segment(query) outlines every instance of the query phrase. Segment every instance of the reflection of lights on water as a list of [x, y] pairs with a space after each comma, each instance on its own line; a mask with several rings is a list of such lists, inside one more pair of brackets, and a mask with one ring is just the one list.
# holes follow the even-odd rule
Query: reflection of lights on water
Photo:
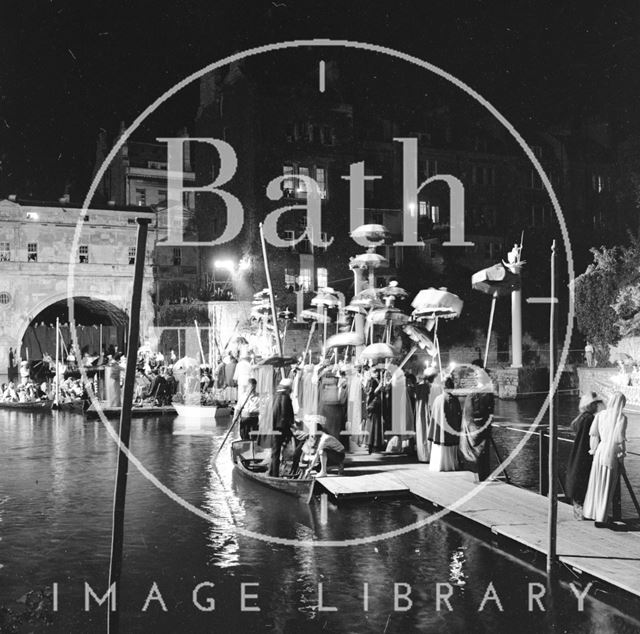
[[463, 569], [465, 561], [465, 557], [464, 548], [460, 547], [451, 554], [451, 559], [449, 567], [450, 571], [450, 581], [458, 586], [462, 586], [466, 585], [466, 575]]

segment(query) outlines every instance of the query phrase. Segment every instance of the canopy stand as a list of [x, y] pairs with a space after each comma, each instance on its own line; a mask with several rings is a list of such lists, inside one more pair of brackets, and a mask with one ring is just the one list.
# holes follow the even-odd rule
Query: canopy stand
[[484, 367], [486, 368], [487, 366], [491, 336], [494, 317], [496, 303], [498, 294], [497, 292], [493, 294], [492, 299], [489, 321], [488, 331], [484, 357]]

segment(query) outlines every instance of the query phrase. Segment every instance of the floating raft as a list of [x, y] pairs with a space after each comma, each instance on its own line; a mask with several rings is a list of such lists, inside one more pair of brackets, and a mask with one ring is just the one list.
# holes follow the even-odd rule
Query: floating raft
[[[472, 472], [431, 473], [427, 464], [394, 465], [381, 463], [373, 465], [357, 465], [358, 473], [368, 470], [372, 473], [355, 476], [317, 478], [316, 494], [323, 489], [336, 497], [372, 497], [379, 495], [383, 484], [388, 494], [392, 491], [392, 480], [401, 495], [407, 489], [415, 496], [489, 529], [493, 533], [546, 555], [548, 498], [536, 493], [499, 481], [476, 484]], [[558, 503], [557, 555], [559, 560], [575, 571], [600, 580], [640, 597], [640, 540], [635, 532], [620, 532], [607, 529], [595, 529], [593, 521], [575, 521], [571, 505]]]
[[[159, 416], [176, 416], [177, 413], [173, 406], [165, 406], [161, 407], [153, 406], [136, 407], [134, 406], [131, 411], [132, 418], [150, 417]], [[101, 406], [101, 410], [107, 419], [119, 419], [122, 411], [122, 407], [115, 407]], [[100, 415], [93, 402], [86, 412], [87, 419], [98, 419]]]

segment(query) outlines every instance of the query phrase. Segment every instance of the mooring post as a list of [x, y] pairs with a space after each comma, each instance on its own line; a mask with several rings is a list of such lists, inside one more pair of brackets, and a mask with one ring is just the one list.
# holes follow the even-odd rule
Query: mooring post
[[554, 347], [555, 269], [555, 252], [556, 244], [554, 239], [551, 249], [551, 291], [549, 337], [549, 447], [548, 495], [549, 501], [548, 526], [548, 544], [546, 568], [548, 576], [552, 573], [555, 565], [557, 540], [557, 497], [558, 485], [557, 446], [557, 425], [554, 413], [554, 378], [555, 370]]
[[147, 232], [150, 218], [137, 218], [138, 229], [134, 275], [130, 312], [127, 357], [119, 431], [120, 446], [117, 457], [117, 472], [114, 497], [111, 550], [109, 577], [109, 590], [115, 585], [115, 591], [108, 593], [107, 610], [107, 634], [116, 634], [119, 630], [119, 612], [121, 608], [119, 591], [122, 566], [124, 531], [124, 520], [128, 467], [128, 458], [122, 447], [128, 450], [130, 435], [132, 406], [139, 335], [139, 322], [145, 260]]

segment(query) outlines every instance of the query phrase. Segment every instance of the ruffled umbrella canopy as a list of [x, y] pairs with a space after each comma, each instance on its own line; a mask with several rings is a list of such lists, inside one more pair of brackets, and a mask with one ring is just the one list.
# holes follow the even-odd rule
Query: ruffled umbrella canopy
[[324, 292], [320, 292], [311, 300], [311, 304], [315, 306], [320, 306], [328, 308], [336, 307], [340, 305], [340, 301], [334, 294]]
[[379, 343], [370, 344], [364, 349], [360, 356], [364, 360], [370, 360], [377, 361], [385, 359], [390, 359], [395, 357], [395, 352], [388, 344], [379, 342]]
[[417, 318], [423, 318], [427, 317], [438, 318], [455, 318], [460, 316], [464, 302], [456, 295], [444, 289], [429, 288], [421, 290], [410, 304], [414, 307], [413, 316]]
[[299, 361], [293, 357], [286, 357], [275, 355], [260, 361], [258, 365], [269, 365], [278, 368], [286, 367], [294, 365]]
[[346, 332], [342, 333], [339, 333], [332, 336], [327, 340], [326, 345], [328, 349], [336, 347], [357, 346], [364, 345], [364, 338], [360, 335], [354, 332]]
[[349, 265], [351, 269], [357, 268], [366, 269], [375, 269], [388, 266], [388, 260], [378, 253], [367, 252], [355, 256], [355, 257], [350, 258]]
[[389, 285], [385, 287], [380, 290], [380, 295], [384, 298], [386, 305], [393, 306], [396, 299], [405, 297], [409, 294], [403, 288], [399, 287], [397, 281], [392, 281]]
[[399, 309], [389, 307], [391, 308], [381, 308], [373, 310], [367, 315], [367, 322], [370, 324], [379, 325], [391, 323], [402, 325], [408, 323], [411, 318]]
[[264, 289], [255, 293], [254, 293], [253, 297], [256, 299], [263, 299], [267, 301], [269, 300], [269, 293], [268, 289]]
[[462, 311], [463, 301], [456, 295], [449, 292], [444, 288], [438, 289], [430, 288], [421, 290], [416, 296], [412, 302], [414, 309], [412, 316], [417, 320], [425, 319], [427, 327], [430, 331], [432, 325], [434, 328], [434, 340], [437, 351], [438, 363], [441, 375], [442, 369], [439, 344], [437, 333], [438, 320], [441, 318], [450, 319], [459, 317]]
[[406, 335], [421, 349], [424, 350], [431, 355], [435, 356], [437, 352], [435, 345], [428, 335], [427, 331], [418, 325], [416, 324], [407, 324], [402, 328]]
[[371, 289], [367, 289], [357, 294], [351, 301], [351, 306], [358, 306], [366, 308], [381, 308], [385, 305], [379, 300], [377, 291]]
[[351, 237], [356, 240], [360, 240], [365, 239], [371, 241], [376, 241], [383, 242], [389, 235], [388, 231], [382, 224], [365, 224], [354, 229], [351, 233]]
[[173, 371], [178, 373], [185, 372], [189, 369], [195, 368], [199, 368], [200, 364], [197, 360], [191, 357], [185, 356], [177, 361], [173, 366]]
[[348, 312], [356, 314], [365, 315], [367, 314], [367, 310], [362, 306], [360, 305], [356, 305], [350, 304], [346, 306], [345, 306], [344, 310]]
[[487, 294], [500, 297], [509, 295], [512, 291], [521, 289], [521, 276], [513, 273], [506, 268], [503, 264], [499, 263], [491, 267], [480, 270], [472, 275], [472, 288]]
[[306, 309], [300, 312], [300, 317], [305, 321], [322, 323], [322, 324], [331, 322], [331, 320], [328, 316], [311, 309]]
[[521, 276], [511, 271], [502, 263], [498, 263], [491, 267], [483, 269], [473, 274], [471, 280], [473, 289], [491, 295], [492, 297], [487, 337], [485, 349], [484, 362], [485, 368], [487, 363], [495, 309], [496, 301], [498, 297], [510, 295], [512, 292], [521, 288]]

